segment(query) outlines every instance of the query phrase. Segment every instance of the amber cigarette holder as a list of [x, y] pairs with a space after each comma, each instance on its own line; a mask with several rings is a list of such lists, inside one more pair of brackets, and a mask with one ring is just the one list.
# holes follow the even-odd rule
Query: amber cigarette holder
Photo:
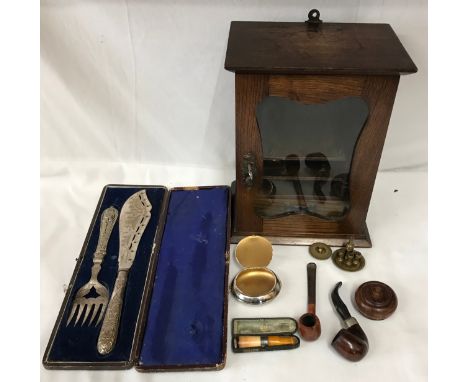
[[239, 336], [237, 339], [237, 343], [239, 348], [268, 347], [276, 346], [295, 345], [297, 342], [297, 338], [293, 336]]

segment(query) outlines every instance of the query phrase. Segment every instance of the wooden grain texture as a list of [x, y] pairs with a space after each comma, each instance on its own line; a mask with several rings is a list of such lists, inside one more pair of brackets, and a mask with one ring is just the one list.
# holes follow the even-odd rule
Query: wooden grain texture
[[[268, 95], [268, 75], [236, 74], [235, 84], [236, 120], [236, 199], [235, 203], [236, 207], [235, 220], [236, 229], [246, 229], [250, 232], [254, 233], [256, 232], [261, 233], [263, 229], [262, 225], [263, 219], [257, 216], [253, 212], [254, 200], [260, 186], [258, 181], [262, 176], [262, 169], [263, 163], [260, 133], [257, 127], [256, 116], [256, 106], [264, 97]], [[253, 187], [248, 188], [243, 179], [243, 156], [248, 153], [253, 153], [256, 159], [255, 164], [257, 171], [255, 178], [255, 183]]]
[[225, 69], [237, 72], [249, 73], [322, 74], [335, 74], [396, 75], [416, 72], [417, 68], [389, 24], [324, 23], [317, 29], [305, 23], [275, 22], [247, 22], [233, 21], [231, 25], [225, 63]]
[[269, 81], [269, 95], [274, 96], [283, 97], [307, 104], [316, 103], [322, 103], [335, 100], [341, 98], [355, 96], [360, 96], [365, 85], [367, 76], [324, 75], [271, 75]]
[[[299, 318], [298, 325], [300, 334], [303, 340], [310, 341], [315, 341], [320, 337], [321, 333], [321, 324], [319, 318], [313, 313], [305, 313]], [[315, 312], [315, 307], [313, 309]]]
[[382, 320], [387, 318], [394, 313], [398, 305], [398, 300], [396, 295], [392, 288], [382, 282], [376, 281], [369, 281], [360, 285], [356, 291], [354, 296], [356, 309], [366, 317], [373, 320]]
[[350, 227], [356, 228], [360, 227], [364, 224], [367, 214], [377, 173], [395, 98], [399, 82], [399, 76], [368, 76], [365, 86], [362, 90], [362, 97], [368, 104], [370, 112], [367, 122], [358, 140], [355, 151], [351, 167], [350, 178], [350, 197], [351, 205], [355, 207], [349, 215], [348, 220]]
[[[283, 243], [294, 244], [294, 238], [325, 238], [336, 239], [333, 243], [341, 242], [343, 238], [352, 236], [359, 246], [371, 246], [370, 240], [365, 222], [384, 142], [399, 81], [399, 76], [379, 76], [303, 75], [274, 75], [236, 74], [236, 146], [237, 168], [236, 207], [235, 212], [234, 239], [245, 235], [260, 234], [269, 237], [289, 237]], [[312, 216], [300, 214], [276, 218], [260, 218], [255, 214], [254, 205], [260, 201], [254, 199], [260, 188], [259, 181], [262, 177], [262, 152], [261, 139], [255, 116], [255, 108], [259, 101], [267, 95], [284, 97], [308, 104], [313, 103], [322, 103], [350, 96], [362, 97], [369, 105], [369, 116], [356, 145], [351, 164], [350, 177], [350, 196], [351, 208], [345, 216], [338, 220], [325, 220]], [[257, 173], [255, 186], [249, 190], [242, 182], [242, 156], [249, 152], [254, 152], [256, 159]], [[302, 239], [296, 243], [305, 243]], [[279, 238], [275, 243], [282, 242]]]
[[332, 345], [337, 351], [341, 355], [348, 360], [353, 362], [357, 362], [363, 359], [368, 352], [369, 348], [368, 340], [366, 335], [358, 323], [346, 329], [341, 329], [332, 341]]

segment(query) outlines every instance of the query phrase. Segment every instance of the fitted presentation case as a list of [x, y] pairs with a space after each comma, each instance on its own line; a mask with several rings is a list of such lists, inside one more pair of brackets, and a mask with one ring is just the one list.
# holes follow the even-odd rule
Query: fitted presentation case
[[[140, 371], [220, 370], [225, 366], [227, 334], [227, 305], [230, 229], [230, 189], [226, 186], [215, 186], [166, 189], [162, 186], [108, 185], [103, 189], [84, 243], [43, 358], [43, 365], [49, 369], [127, 369], [134, 366]], [[129, 197], [140, 190], [145, 190], [152, 207], [151, 217], [141, 238], [133, 264], [129, 271], [117, 341], [114, 350], [106, 356], [99, 354], [96, 347], [102, 321], [96, 326], [80, 323], [66, 325], [77, 290], [89, 280], [99, 234], [101, 213], [111, 205], [120, 212], [123, 205]], [[107, 287], [111, 297], [117, 273], [119, 250], [119, 219], [111, 234], [98, 280]]]

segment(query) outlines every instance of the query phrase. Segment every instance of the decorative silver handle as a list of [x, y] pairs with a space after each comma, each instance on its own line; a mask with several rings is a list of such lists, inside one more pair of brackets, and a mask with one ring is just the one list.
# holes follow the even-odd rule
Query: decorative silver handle
[[97, 348], [98, 352], [102, 355], [109, 354], [113, 349], [117, 339], [122, 308], [128, 273], [128, 270], [119, 270], [109, 305], [107, 309], [98, 339]]
[[108, 242], [114, 226], [118, 216], [118, 210], [113, 207], [109, 207], [102, 212], [101, 219], [100, 230], [98, 242], [97, 247], [94, 254], [93, 261], [95, 263], [101, 263], [106, 253]]

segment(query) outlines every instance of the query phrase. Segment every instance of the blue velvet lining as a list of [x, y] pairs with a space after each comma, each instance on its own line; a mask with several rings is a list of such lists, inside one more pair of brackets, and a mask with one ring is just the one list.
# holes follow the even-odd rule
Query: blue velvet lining
[[223, 360], [223, 317], [225, 293], [225, 258], [229, 195], [228, 186], [196, 190], [176, 190], [171, 193], [161, 246], [160, 248], [154, 285], [139, 363], [143, 367], [157, 367], [193, 365], [215, 365]]
[[[48, 361], [77, 362], [100, 362], [129, 361], [132, 344], [146, 276], [157, 226], [166, 189], [162, 187], [145, 187], [148, 199], [152, 205], [151, 218], [142, 236], [133, 265], [129, 272], [122, 312], [119, 335], [114, 350], [107, 356], [100, 355], [96, 350], [97, 341], [101, 325], [97, 327], [91, 326], [72, 325], [66, 326], [67, 319], [77, 290], [90, 279], [93, 254], [96, 248], [99, 234], [101, 212], [112, 205], [120, 211], [127, 198], [143, 188], [130, 186], [108, 186], [105, 192], [96, 222], [94, 226], [75, 282], [72, 288], [72, 292], [49, 353]], [[99, 281], [108, 287], [110, 297], [117, 275], [119, 247], [119, 222], [117, 221], [112, 232], [99, 276]]]

